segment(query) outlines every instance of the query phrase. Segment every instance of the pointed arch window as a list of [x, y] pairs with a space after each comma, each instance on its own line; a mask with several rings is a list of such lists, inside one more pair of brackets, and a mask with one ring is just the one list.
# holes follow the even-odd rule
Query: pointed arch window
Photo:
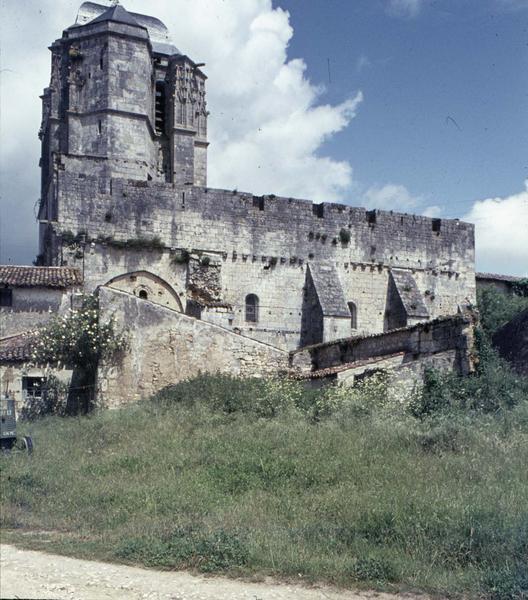
[[245, 304], [245, 313], [246, 321], [255, 323], [258, 322], [259, 314], [259, 299], [257, 295], [253, 294], [246, 295]]
[[348, 301], [348, 306], [350, 314], [350, 317], [351, 329], [357, 329], [357, 308], [355, 303], [351, 301], [349, 303]]

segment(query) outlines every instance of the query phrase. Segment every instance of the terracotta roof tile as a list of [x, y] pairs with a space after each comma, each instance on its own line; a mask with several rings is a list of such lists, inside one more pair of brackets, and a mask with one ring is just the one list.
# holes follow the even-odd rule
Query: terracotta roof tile
[[306, 379], [315, 379], [322, 378], [342, 372], [347, 370], [378, 363], [389, 359], [404, 356], [406, 352], [397, 352], [394, 353], [351, 362], [306, 373], [294, 373], [292, 378], [301, 380]]
[[38, 332], [34, 331], [31, 331], [0, 339], [0, 362], [24, 362], [30, 360], [32, 348], [38, 336]]
[[63, 288], [78, 286], [82, 285], [82, 276], [79, 270], [71, 267], [36, 267], [32, 266], [0, 265], [0, 284], [18, 287], [40, 287]]

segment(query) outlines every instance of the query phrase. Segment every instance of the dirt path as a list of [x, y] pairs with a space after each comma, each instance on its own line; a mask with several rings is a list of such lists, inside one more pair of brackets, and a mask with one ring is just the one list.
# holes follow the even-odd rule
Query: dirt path
[[76, 559], [34, 551], [22, 550], [10, 545], [1, 545], [0, 550], [0, 598], [21, 598], [69, 600], [268, 600], [398, 600], [409, 596], [396, 596], [388, 594], [371, 592], [359, 593], [339, 591], [329, 587], [306, 588], [301, 586], [266, 582], [251, 583], [218, 577], [195, 576], [184, 572], [168, 572]]

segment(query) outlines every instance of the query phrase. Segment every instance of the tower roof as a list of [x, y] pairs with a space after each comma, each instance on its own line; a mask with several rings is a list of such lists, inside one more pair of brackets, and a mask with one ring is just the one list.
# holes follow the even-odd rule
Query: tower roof
[[89, 23], [100, 22], [106, 20], [115, 21], [143, 27], [147, 29], [154, 52], [167, 55], [181, 54], [178, 48], [173, 45], [171, 37], [167, 28], [163, 22], [154, 17], [137, 13], [129, 12], [123, 7], [119, 5], [110, 7], [93, 2], [88, 1], [82, 3], [79, 8], [75, 24], [71, 27], [77, 27], [86, 25]]
[[116, 22], [123, 23], [134, 26], [141, 26], [126, 9], [122, 5], [117, 4], [108, 8], [107, 10], [95, 18], [89, 23], [96, 23], [106, 21], [111, 21]]

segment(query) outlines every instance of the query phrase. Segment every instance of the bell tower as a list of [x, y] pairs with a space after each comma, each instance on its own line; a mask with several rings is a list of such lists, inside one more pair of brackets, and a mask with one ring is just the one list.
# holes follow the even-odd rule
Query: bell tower
[[50, 48], [52, 54], [50, 83], [42, 95], [42, 122], [39, 134], [42, 143], [41, 162], [41, 202], [39, 216], [41, 223], [41, 254], [46, 254], [44, 247], [48, 225], [59, 218], [59, 191], [61, 174], [98, 177], [100, 189], [110, 186], [111, 179], [126, 179], [204, 186], [207, 182], [207, 113], [205, 95], [205, 75], [197, 64], [178, 50], [173, 44], [166, 26], [156, 18], [129, 12], [117, 2], [109, 7], [85, 1], [80, 8], [76, 20]]

